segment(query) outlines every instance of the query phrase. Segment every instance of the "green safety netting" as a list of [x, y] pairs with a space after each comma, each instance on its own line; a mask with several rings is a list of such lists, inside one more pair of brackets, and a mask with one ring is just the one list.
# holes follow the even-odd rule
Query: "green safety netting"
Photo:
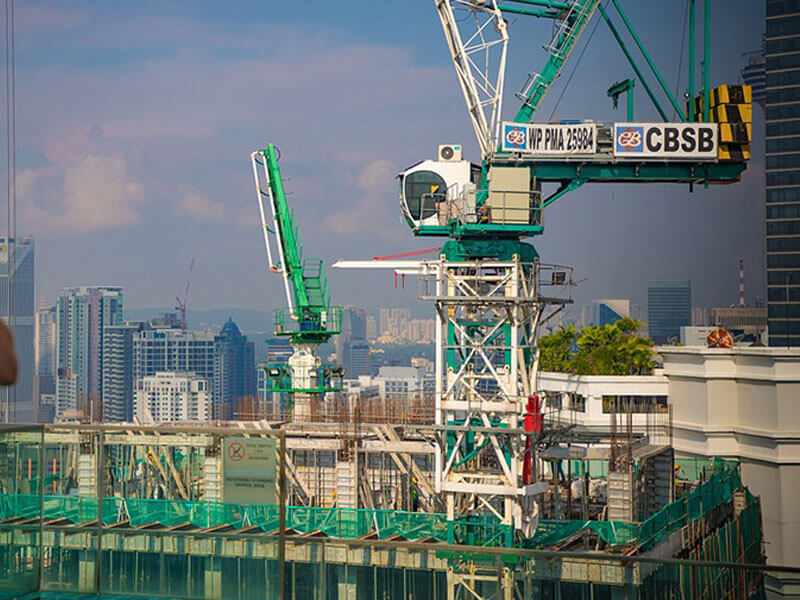
[[583, 530], [593, 531], [607, 543], [612, 545], [628, 543], [636, 539], [638, 534], [638, 527], [634, 524], [610, 521], [568, 520], [542, 520], [539, 524], [535, 536], [527, 545], [534, 547], [542, 547], [551, 546]]
[[[449, 522], [444, 514], [395, 511], [388, 510], [287, 506], [285, 512], [286, 528], [305, 534], [319, 531], [330, 537], [355, 538], [372, 533], [383, 539], [395, 536], [410, 540], [430, 538], [446, 542], [476, 546], [511, 546], [514, 541], [514, 529], [488, 517]], [[693, 473], [705, 481], [640, 524], [605, 521], [566, 521], [542, 520], [534, 537], [526, 543], [527, 547], [547, 547], [566, 539], [583, 530], [593, 531], [609, 545], [636, 543], [646, 549], [657, 543], [671, 532], [700, 517], [708, 511], [731, 501], [733, 493], [741, 488], [738, 463], [720, 459], [676, 460], [680, 468]], [[103, 498], [102, 520], [105, 525], [128, 519], [134, 528], [155, 523], [169, 527], [189, 523], [199, 528], [256, 526], [265, 532], [277, 531], [279, 520], [278, 506], [274, 505], [152, 499]], [[45, 519], [65, 518], [77, 524], [97, 519], [98, 499], [76, 496], [0, 494], [0, 518], [37, 518], [42, 510]]]
[[738, 462], [714, 458], [710, 459], [676, 459], [680, 471], [684, 470], [703, 482], [677, 500], [667, 505], [638, 525], [619, 522], [570, 520], [564, 521], [542, 520], [533, 539], [525, 544], [530, 547], [544, 547], [553, 545], [572, 536], [585, 529], [596, 532], [608, 545], [626, 544], [635, 542], [644, 549], [650, 548], [670, 533], [690, 522], [699, 518], [708, 511], [731, 501], [733, 493], [742, 488], [739, 473]]
[[[65, 518], [76, 524], [89, 522], [97, 519], [98, 513], [98, 500], [94, 498], [75, 496], [4, 494], [0, 496], [0, 519], [21, 518], [39, 518], [40, 514], [47, 520]], [[123, 509], [124, 501], [120, 498], [105, 498], [102, 505], [103, 513], [102, 523], [109, 525], [119, 521], [124, 514]]]

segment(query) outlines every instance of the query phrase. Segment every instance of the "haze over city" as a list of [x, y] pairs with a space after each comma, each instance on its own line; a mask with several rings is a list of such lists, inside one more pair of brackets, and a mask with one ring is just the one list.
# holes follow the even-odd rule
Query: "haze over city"
[[[206, 1], [109, 5], [103, 2], [77, 2], [68, 4], [24, 3], [17, 8], [18, 232], [37, 237], [36, 295], [52, 301], [62, 286], [77, 284], [123, 284], [127, 308], [171, 306], [195, 256], [190, 309], [238, 307], [268, 311], [282, 304], [280, 279], [267, 273], [248, 155], [271, 140], [283, 151], [282, 166], [308, 254], [330, 263], [339, 258], [368, 258], [437, 245], [413, 237], [399, 215], [395, 173], [434, 153], [439, 142], [461, 142], [469, 159], [479, 158], [433, 8], [426, 3], [348, 3], [346, 10], [321, 2], [306, 3], [300, 19], [295, 7], [244, 2], [224, 6]], [[647, 281], [656, 277], [692, 279], [694, 305], [728, 305], [736, 302], [738, 258], [744, 258], [749, 302], [763, 294], [763, 114], [754, 109], [753, 156], [739, 185], [689, 191], [685, 185], [587, 185], [546, 210], [545, 235], [534, 240], [544, 261], [576, 267], [578, 308], [595, 297], [626, 297], [643, 307]], [[629, 68], [606, 28], [590, 26], [591, 51], [575, 55], [545, 100], [541, 118], [621, 119], [625, 108], [613, 112], [605, 88], [628, 75]], [[761, 45], [764, 8], [761, 3], [739, 0], [715, 11], [711, 66], [719, 81], [737, 81], [747, 53]], [[657, 26], [673, 33], [683, 31], [684, 5], [664, 5], [655, 21], [644, 2], [627, 7], [654, 57], [671, 88], [684, 89], [688, 76], [684, 65], [678, 79], [679, 39], [654, 34]], [[417, 289], [412, 283], [403, 294], [389, 275], [327, 269], [335, 302], [372, 308], [415, 303]], [[545, 55], [536, 45], [511, 45], [506, 90], [509, 98]], [[550, 24], [510, 17], [510, 28], [518, 38], [543, 39]], [[655, 116], [641, 87], [635, 88], [637, 114]]]

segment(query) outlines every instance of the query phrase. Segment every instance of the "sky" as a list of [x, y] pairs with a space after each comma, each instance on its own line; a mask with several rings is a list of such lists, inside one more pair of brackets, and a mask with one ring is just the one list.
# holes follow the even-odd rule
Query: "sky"
[[[308, 256], [325, 260], [334, 302], [368, 308], [415, 303], [416, 284], [397, 290], [391, 273], [331, 270], [334, 260], [369, 258], [439, 245], [444, 240], [415, 238], [399, 216], [395, 174], [419, 160], [433, 157], [439, 143], [463, 143], [467, 159], [480, 158], [432, 1], [338, 3], [311, 1], [302, 3], [180, 1], [127, 3], [77, 0], [73, 2], [19, 2], [16, 13], [17, 189], [18, 233], [36, 237], [36, 295], [52, 302], [61, 286], [123, 284], [128, 308], [169, 306], [185, 284], [190, 261], [194, 258], [189, 306], [196, 309], [231, 307], [268, 310], [283, 305], [281, 278], [268, 272], [248, 154], [272, 141], [280, 148], [282, 170]], [[736, 302], [739, 257], [746, 261], [748, 302], [764, 294], [763, 114], [755, 107], [753, 158], [740, 184], [693, 191], [679, 185], [589, 185], [559, 200], [545, 212], [545, 234], [534, 240], [543, 262], [574, 265], [577, 279], [586, 279], [576, 290], [577, 308], [595, 298], [627, 298], [643, 306], [649, 278], [691, 278], [696, 306], [727, 305]], [[591, 24], [539, 112], [537, 120], [565, 118], [624, 120], [624, 112], [613, 112], [605, 89], [632, 74], [604, 23]], [[745, 52], [759, 47], [764, 27], [763, 2], [732, 0], [712, 3], [711, 85], [738, 82]], [[679, 67], [686, 1], [626, 0], [621, 2], [672, 89], [686, 88], [687, 66]], [[541, 46], [550, 40], [548, 22], [511, 18], [505, 116], [510, 119], [518, 106], [513, 93], [547, 58]], [[636, 87], [636, 120], [656, 120], [640, 85]]]

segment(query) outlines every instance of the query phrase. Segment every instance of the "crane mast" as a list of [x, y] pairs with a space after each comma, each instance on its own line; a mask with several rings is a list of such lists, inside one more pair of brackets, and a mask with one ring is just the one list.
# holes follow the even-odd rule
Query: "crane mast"
[[[537, 331], [550, 309], [558, 310], [571, 300], [572, 270], [542, 264], [534, 246], [524, 240], [544, 233], [544, 208], [586, 183], [682, 183], [691, 186], [738, 182], [749, 157], [750, 89], [746, 86], [721, 86], [710, 93], [708, 81], [708, 18], [705, 30], [704, 90], [696, 98], [691, 82], [686, 112], [679, 106], [617, 0], [609, 0], [677, 116], [677, 122], [669, 123], [664, 109], [618, 29], [600, 0], [433, 0], [481, 154], [480, 166], [462, 158], [462, 145], [441, 145], [436, 160], [424, 160], [399, 174], [401, 210], [415, 235], [447, 237], [437, 261], [421, 261], [414, 267], [423, 284], [422, 298], [433, 302], [437, 316], [436, 349], [436, 489], [445, 502], [449, 519], [479, 518], [488, 514], [515, 526], [518, 536], [531, 537], [538, 523], [537, 497], [544, 489], [534, 458], [542, 446], [545, 403], [537, 385], [538, 354]], [[627, 79], [605, 92], [615, 101], [621, 93], [627, 93], [628, 121], [613, 123], [580, 120], [535, 124], [534, 116], [596, 12], [606, 24], [664, 123], [636, 122], [633, 117], [634, 79]], [[517, 96], [522, 101], [512, 122], [502, 121], [503, 91], [509, 40], [508, 14], [553, 20], [554, 25], [543, 69], [531, 75]], [[694, 60], [694, 37], [690, 36], [689, 60]], [[467, 581], [454, 573], [453, 585]]]
[[277, 363], [266, 365], [267, 393], [288, 394], [294, 421], [310, 421], [313, 400], [321, 398], [325, 393], [340, 391], [343, 372], [338, 365], [323, 365], [316, 353], [318, 347], [340, 332], [341, 308], [330, 304], [330, 295], [322, 261], [314, 258], [304, 259], [302, 245], [294, 214], [288, 205], [283, 179], [278, 164], [279, 152], [271, 142], [267, 147], [251, 153], [251, 159], [269, 271], [282, 275], [286, 306], [274, 310], [274, 332], [276, 336], [287, 337], [294, 351], [287, 364]]

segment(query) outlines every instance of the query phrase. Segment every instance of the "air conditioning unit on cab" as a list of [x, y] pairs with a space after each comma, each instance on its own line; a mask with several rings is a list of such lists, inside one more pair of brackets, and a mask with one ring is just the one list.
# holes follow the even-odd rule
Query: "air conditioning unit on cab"
[[462, 146], [453, 144], [444, 144], [438, 146], [438, 160], [445, 162], [454, 162], [463, 160], [462, 155]]

